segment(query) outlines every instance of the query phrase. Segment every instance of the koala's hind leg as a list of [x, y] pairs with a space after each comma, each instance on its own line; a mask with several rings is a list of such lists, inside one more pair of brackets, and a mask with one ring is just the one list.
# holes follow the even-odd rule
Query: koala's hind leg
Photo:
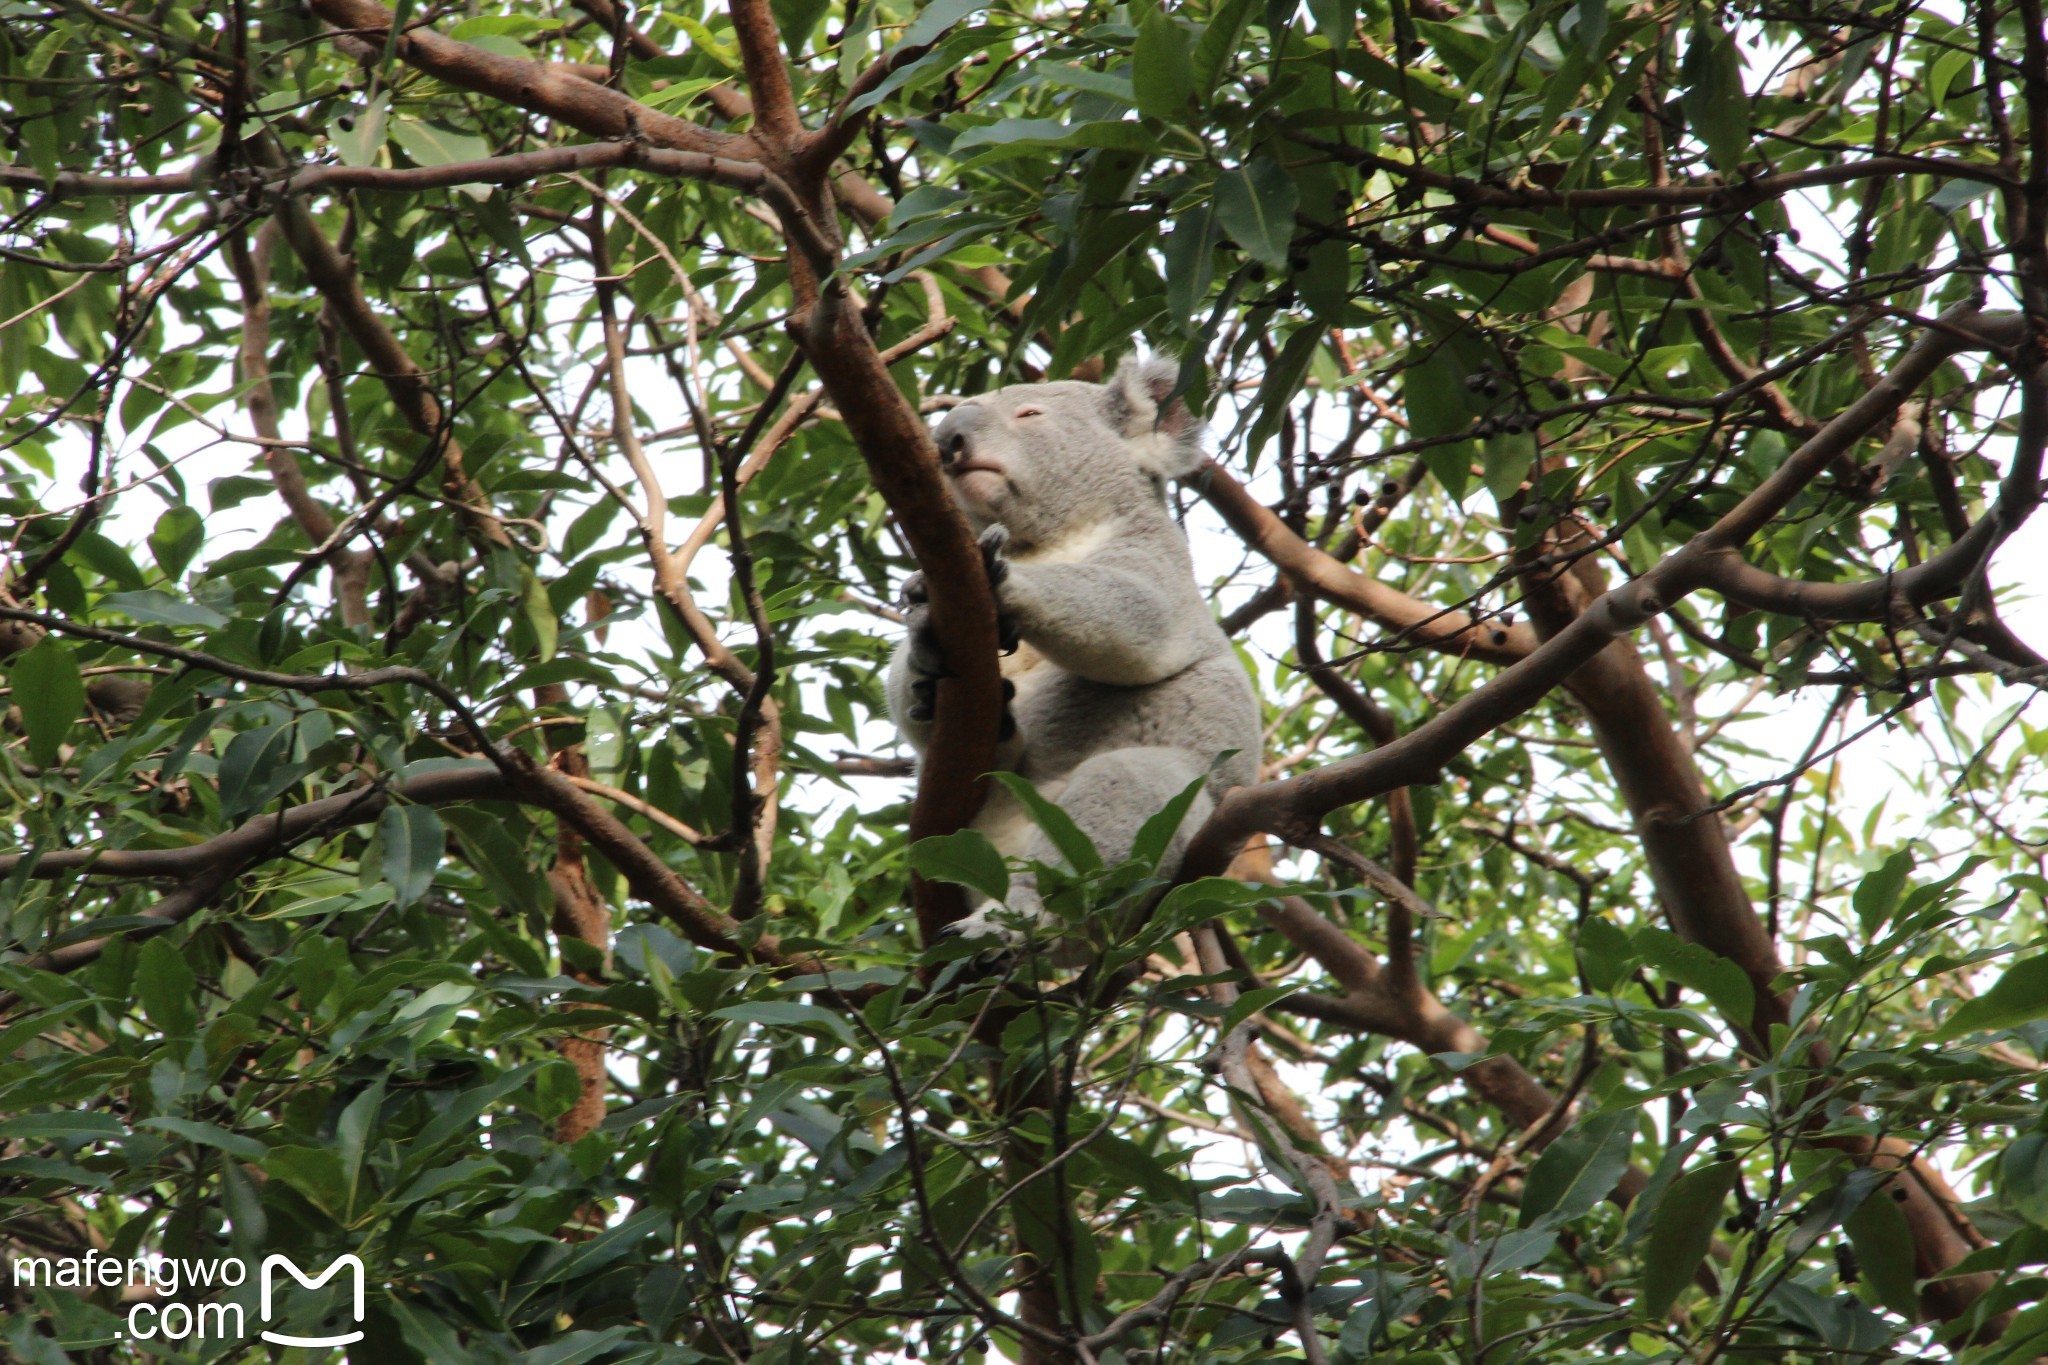
[[[1094, 755], [1073, 770], [1057, 802], [1095, 844], [1106, 866], [1114, 866], [1128, 857], [1143, 825], [1191, 783], [1206, 776], [1207, 766], [1186, 750], [1164, 747], [1127, 747]], [[1213, 801], [1206, 792], [1199, 793], [1161, 861], [1161, 872], [1169, 875], [1177, 867], [1188, 839], [1213, 809]], [[1034, 841], [1030, 856], [1050, 863], [1060, 859], [1041, 831]]]
[[[1163, 747], [1129, 747], [1091, 756], [1071, 772], [1056, 802], [1094, 843], [1107, 867], [1127, 859], [1143, 825], [1191, 783], [1205, 776], [1208, 768], [1188, 751]], [[1182, 857], [1188, 839], [1212, 811], [1214, 802], [1206, 791], [1198, 794], [1160, 862], [1160, 873], [1170, 876]], [[1004, 915], [1001, 907], [986, 903], [952, 927], [951, 932], [969, 938], [994, 937], [1015, 944], [1020, 936], [994, 921]], [[1008, 902], [1009, 918], [1041, 923], [1045, 916], [1033, 879], [1027, 874], [1014, 880]], [[1029, 858], [1055, 865], [1063, 861], [1055, 845], [1040, 831], [1034, 830], [1025, 853]]]

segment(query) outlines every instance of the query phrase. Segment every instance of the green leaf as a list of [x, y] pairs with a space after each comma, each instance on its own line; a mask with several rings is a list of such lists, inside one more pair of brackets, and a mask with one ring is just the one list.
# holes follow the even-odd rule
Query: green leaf
[[391, 135], [417, 164], [425, 167], [486, 160], [492, 155], [490, 145], [480, 136], [455, 132], [435, 123], [411, 119], [398, 119], [389, 126]]
[[205, 539], [205, 522], [196, 509], [186, 505], [170, 507], [160, 518], [147, 541], [156, 562], [167, 578], [174, 581], [179, 579], [202, 547]]
[[1534, 433], [1512, 432], [1489, 436], [1481, 444], [1487, 490], [1498, 500], [1506, 500], [1516, 492], [1527, 477], [1535, 461], [1537, 447]]
[[908, 862], [913, 871], [928, 879], [967, 886], [998, 902], [1004, 900], [1009, 891], [1010, 879], [1003, 857], [985, 835], [974, 829], [963, 829], [950, 834], [920, 839], [908, 849]]
[[1466, 382], [1470, 372], [1453, 346], [1446, 344], [1430, 348], [1419, 361], [1404, 370], [1404, 400], [1409, 416], [1411, 434], [1418, 440], [1454, 434], [1469, 428], [1480, 407]]
[[559, 1058], [543, 1065], [535, 1077], [536, 1111], [541, 1118], [551, 1120], [569, 1111], [582, 1094], [582, 1080], [575, 1067], [565, 1060]]
[[1754, 986], [1740, 966], [1700, 945], [1682, 941], [1669, 931], [1653, 925], [1636, 930], [1632, 945], [1645, 962], [1669, 978], [1700, 993], [1713, 1003], [1726, 1022], [1738, 1028], [1748, 1028], [1754, 1012]]
[[124, 1137], [127, 1132], [125, 1125], [113, 1115], [94, 1112], [74, 1112], [65, 1111], [25, 1114], [0, 1119], [0, 1137], [65, 1141]]
[[1299, 389], [1326, 335], [1322, 327], [1312, 324], [1297, 328], [1287, 339], [1279, 355], [1268, 368], [1251, 406], [1256, 415], [1247, 437], [1246, 447], [1254, 461], [1289, 418], [1288, 402]]
[[12, 701], [21, 711], [31, 759], [46, 768], [55, 762], [71, 726], [82, 716], [87, 696], [73, 649], [50, 634], [13, 660], [9, 672]]
[[492, 1104], [524, 1086], [537, 1070], [541, 1063], [526, 1063], [488, 1081], [464, 1090], [444, 1108], [439, 1110], [411, 1144], [409, 1154], [416, 1160], [428, 1159], [445, 1144], [466, 1134], [475, 1122]]
[[1055, 119], [1033, 118], [1006, 118], [989, 125], [968, 130], [953, 142], [952, 152], [957, 158], [964, 152], [983, 149], [977, 162], [1031, 154], [1047, 148], [1088, 147], [1150, 152], [1159, 151], [1159, 138], [1140, 122], [1123, 120], [1100, 120], [1071, 124]]
[[1740, 1165], [1731, 1157], [1718, 1157], [1679, 1176], [1659, 1200], [1644, 1251], [1642, 1285], [1636, 1305], [1640, 1315], [1651, 1320], [1664, 1318], [1695, 1274], [1710, 1249], [1725, 1200], [1736, 1184]]
[[1215, 221], [1213, 202], [1206, 201], [1178, 216], [1162, 243], [1162, 254], [1166, 265], [1168, 311], [1183, 329], [1206, 296], [1213, 278], [1214, 248], [1219, 236]]
[[1228, 1007], [1219, 1026], [1219, 1035], [1226, 1036], [1245, 1020], [1279, 1000], [1297, 992], [1293, 986], [1278, 986], [1258, 988], [1242, 992]]
[[1934, 1041], [1946, 1042], [1971, 1033], [1988, 1032], [2011, 1028], [2048, 1016], [2048, 955], [2038, 955], [2012, 964], [1994, 985], [1981, 996], [1961, 1003], [1934, 1033]]
[[600, 539], [619, 512], [619, 504], [608, 496], [596, 499], [572, 521], [564, 538], [561, 553], [564, 563], [578, 559]]
[[1586, 1214], [1613, 1191], [1626, 1171], [1639, 1111], [1629, 1108], [1614, 1112], [1602, 1112], [1580, 1121], [1553, 1142], [1536, 1161], [1526, 1181], [1518, 1223], [1526, 1228], [1547, 1216], [1550, 1225], [1565, 1223]]
[[1278, 163], [1262, 155], [1242, 167], [1224, 172], [1218, 179], [1215, 192], [1216, 218], [1223, 228], [1246, 252], [1276, 274], [1286, 271], [1298, 194], [1294, 181]]
[[1680, 69], [1685, 86], [1680, 102], [1693, 129], [1706, 146], [1714, 166], [1725, 174], [1733, 174], [1747, 158], [1750, 148], [1750, 102], [1743, 82], [1742, 59], [1732, 36], [1712, 23], [1696, 24]]
[[184, 959], [182, 951], [167, 935], [158, 935], [147, 940], [137, 952], [134, 987], [137, 1000], [149, 1021], [167, 1037], [189, 1037], [196, 1031], [198, 1017], [196, 978]]
[[720, 42], [703, 22], [686, 14], [675, 13], [668, 16], [691, 40], [691, 50], [709, 56], [730, 72], [739, 73], [743, 64], [737, 47]]
[[200, 604], [175, 598], [164, 592], [151, 590], [108, 594], [95, 603], [95, 611], [115, 611], [141, 624], [162, 624], [212, 629], [227, 625], [229, 618]]
[[559, 639], [560, 622], [546, 589], [530, 566], [522, 564], [520, 568], [521, 580], [521, 606], [527, 620], [535, 632], [539, 661], [546, 662], [554, 657]]
[[1220, 877], [1211, 877], [1173, 887], [1155, 908], [1149, 929], [1167, 933], [1194, 927], [1226, 911], [1255, 904], [1275, 896], [1276, 892], [1271, 888]]
[[687, 103], [711, 88], [729, 83], [729, 77], [719, 76], [674, 81], [662, 89], [648, 94], [641, 102], [651, 108], [660, 108]]
[[851, 1026], [840, 1012], [822, 1006], [799, 1002], [775, 1001], [752, 1001], [711, 1011], [711, 1017], [767, 1026], [797, 1028], [826, 1033], [849, 1047], [856, 1041]]
[[993, 777], [1009, 789], [1052, 843], [1072, 870], [1083, 874], [1101, 870], [1101, 856], [1093, 843], [1077, 826], [1067, 812], [1041, 795], [1029, 781], [1013, 773], [995, 773]]
[[153, 1129], [166, 1132], [204, 1146], [213, 1147], [246, 1161], [261, 1161], [270, 1148], [256, 1138], [234, 1133], [215, 1124], [173, 1117], [158, 1116], [139, 1120], [135, 1126], [139, 1129]]
[[1928, 205], [1945, 215], [1951, 215], [1967, 205], [1990, 195], [1996, 187], [1991, 184], [1974, 180], [1950, 179], [1942, 182], [1926, 201]]
[[1873, 939], [1897, 907], [1915, 861], [1910, 850], [1901, 850], [1891, 855], [1881, 867], [1862, 878], [1852, 896], [1852, 905], [1866, 939]]
[[[389, 134], [419, 166], [428, 167], [486, 160], [492, 155], [490, 145], [480, 136], [455, 132], [436, 123], [400, 118], [390, 123]], [[471, 184], [454, 187], [478, 202], [489, 200], [493, 187], [483, 184]]]
[[1238, 50], [1239, 40], [1252, 10], [1252, 0], [1220, 0], [1195, 45], [1193, 60], [1193, 84], [1197, 91], [1215, 91]]
[[1844, 1220], [1844, 1225], [1864, 1277], [1884, 1305], [1910, 1322], [1918, 1322], [1922, 1317], [1916, 1281], [1914, 1236], [1904, 1214], [1892, 1196], [1892, 1185], [1883, 1185], [1869, 1193]]
[[909, 49], [928, 46], [938, 41], [948, 29], [987, 6], [990, 0], [934, 0], [918, 12], [917, 17], [904, 32], [898, 42], [898, 48]]
[[345, 165], [361, 167], [374, 166], [384, 145], [389, 103], [389, 94], [381, 92], [371, 98], [363, 108], [346, 117], [352, 121], [345, 127], [337, 121], [331, 136], [337, 153]]
[[[1355, 281], [1349, 245], [1340, 238], [1331, 237], [1316, 241], [1305, 252], [1305, 266], [1295, 274], [1295, 283], [1301, 297], [1320, 321], [1327, 325], [1340, 322], [1344, 317]], [[1367, 376], [1360, 374], [1360, 382]]]
[[270, 1149], [264, 1161], [264, 1169], [271, 1177], [279, 1179], [324, 1211], [341, 1217], [347, 1211], [349, 1186], [340, 1155], [335, 1149], [326, 1147], [282, 1146]]
[[1134, 839], [1130, 858], [1155, 870], [1187, 817], [1187, 813], [1202, 793], [1209, 777], [1205, 774], [1187, 785], [1162, 809], [1147, 819]]
[[239, 819], [262, 807], [304, 773], [302, 766], [288, 763], [293, 748], [294, 728], [287, 724], [240, 731], [233, 736], [222, 756], [218, 772], [219, 792], [224, 814], [231, 820]]
[[2032, 1131], [2020, 1134], [2001, 1155], [1998, 1168], [2001, 1188], [2014, 1209], [2022, 1216], [2039, 1227], [2048, 1228], [2048, 1133]]
[[1600, 52], [1608, 27], [1607, 0], [1576, 0], [1573, 11], [1576, 18], [1574, 36], [1583, 52], [1594, 54]]
[[455, 830], [465, 859], [484, 881], [500, 904], [530, 915], [545, 914], [552, 901], [545, 879], [528, 865], [523, 849], [503, 819], [480, 809], [452, 807], [439, 812], [444, 822]]
[[[856, 113], [873, 107], [905, 87], [922, 83], [932, 71], [957, 67], [961, 54], [955, 41], [938, 42], [935, 38], [929, 50], [909, 61], [901, 62], [876, 86], [848, 104], [848, 113]], [[970, 36], [964, 44], [970, 51], [976, 43]], [[817, 0], [822, 10], [828, 0]], [[928, 12], [939, 10], [942, 6], [934, 5]]]
[[1949, 91], [1957, 75], [1967, 70], [1973, 59], [1973, 54], [1967, 50], [1958, 49], [1945, 52], [1933, 63], [1926, 82], [1928, 98], [1932, 104], [1938, 108], [1946, 102]]
[[146, 581], [126, 550], [96, 532], [87, 532], [74, 543], [73, 554], [79, 561], [114, 584], [127, 589], [141, 589]]
[[472, 42], [478, 37], [487, 35], [519, 37], [555, 27], [555, 20], [532, 15], [484, 15], [463, 20], [449, 29], [449, 36], [459, 41]]
[[1157, 10], [1144, 14], [1133, 50], [1132, 86], [1139, 110], [1147, 116], [1170, 122], [1184, 118], [1190, 111], [1189, 104], [1196, 91], [1192, 44], [1187, 30], [1180, 23]]
[[1603, 917], [1591, 916], [1580, 924], [1578, 934], [1578, 947], [1588, 983], [1592, 990], [1610, 994], [1627, 976], [1629, 969], [1637, 959], [1633, 944], [1625, 932]]
[[435, 809], [418, 804], [392, 805], [383, 810], [379, 823], [383, 858], [380, 876], [393, 888], [395, 906], [403, 908], [418, 900], [429, 889], [446, 848], [446, 830]]

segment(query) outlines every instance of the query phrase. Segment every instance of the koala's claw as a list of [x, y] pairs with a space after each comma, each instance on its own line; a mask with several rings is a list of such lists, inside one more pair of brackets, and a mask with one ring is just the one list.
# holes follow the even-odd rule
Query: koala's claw
[[929, 591], [922, 571], [914, 571], [905, 578], [901, 587], [901, 599], [906, 607], [916, 607], [925, 605], [929, 599]]
[[936, 678], [914, 677], [910, 684], [912, 701], [906, 717], [915, 722], [931, 722], [935, 717], [936, 691]]
[[1008, 576], [1009, 565], [1005, 552], [1012, 536], [1006, 527], [999, 523], [991, 526], [980, 535], [978, 543], [987, 576], [992, 588], [999, 587]]
[[921, 604], [911, 604], [906, 610], [905, 619], [908, 630], [909, 666], [914, 679], [932, 679], [951, 675], [944, 649], [930, 622], [929, 608]]

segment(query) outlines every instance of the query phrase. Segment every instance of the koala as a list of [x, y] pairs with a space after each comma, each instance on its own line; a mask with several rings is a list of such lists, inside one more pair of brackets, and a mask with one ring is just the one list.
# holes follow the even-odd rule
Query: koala
[[[998, 603], [1006, 703], [998, 765], [1027, 779], [1068, 814], [1112, 865], [1127, 857], [1144, 822], [1196, 779], [1208, 779], [1161, 864], [1163, 874], [1176, 867], [1187, 839], [1226, 789], [1254, 781], [1262, 736], [1255, 688], [1195, 582], [1188, 544], [1165, 504], [1165, 480], [1191, 475], [1203, 462], [1200, 425], [1180, 401], [1166, 402], [1177, 376], [1171, 363], [1131, 359], [1107, 383], [1057, 382], [1006, 387], [959, 403], [934, 431], [944, 476], [977, 533]], [[943, 649], [930, 628], [921, 574], [904, 584], [908, 636], [892, 656], [887, 689], [892, 718], [912, 746], [922, 753], [932, 728], [936, 680], [947, 672]], [[1007, 789], [996, 786], [974, 824], [1002, 852], [1056, 865], [1059, 854]], [[990, 917], [1001, 907], [985, 901], [948, 932], [1015, 945], [1021, 935]], [[1009, 922], [1043, 922], [1040, 896], [1028, 876], [1012, 880]]]

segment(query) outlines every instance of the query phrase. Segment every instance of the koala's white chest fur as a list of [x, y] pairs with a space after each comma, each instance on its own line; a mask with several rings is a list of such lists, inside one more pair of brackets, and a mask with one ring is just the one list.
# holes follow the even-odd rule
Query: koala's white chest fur
[[1047, 543], [1012, 552], [1009, 557], [1014, 563], [1035, 564], [1078, 563], [1087, 560], [1112, 541], [1117, 530], [1113, 522], [1103, 521], [1075, 529]]
[[[1036, 696], [1058, 681], [1063, 671], [1027, 640], [1021, 642], [1013, 653], [1000, 661], [1000, 673], [1014, 688], [1009, 705], [1013, 713], [1020, 716], [1028, 715]], [[1092, 556], [1114, 537], [1114, 524], [1103, 522], [1079, 529], [1049, 544], [1038, 546], [1012, 556], [1013, 562], [1032, 565], [1082, 562]]]

